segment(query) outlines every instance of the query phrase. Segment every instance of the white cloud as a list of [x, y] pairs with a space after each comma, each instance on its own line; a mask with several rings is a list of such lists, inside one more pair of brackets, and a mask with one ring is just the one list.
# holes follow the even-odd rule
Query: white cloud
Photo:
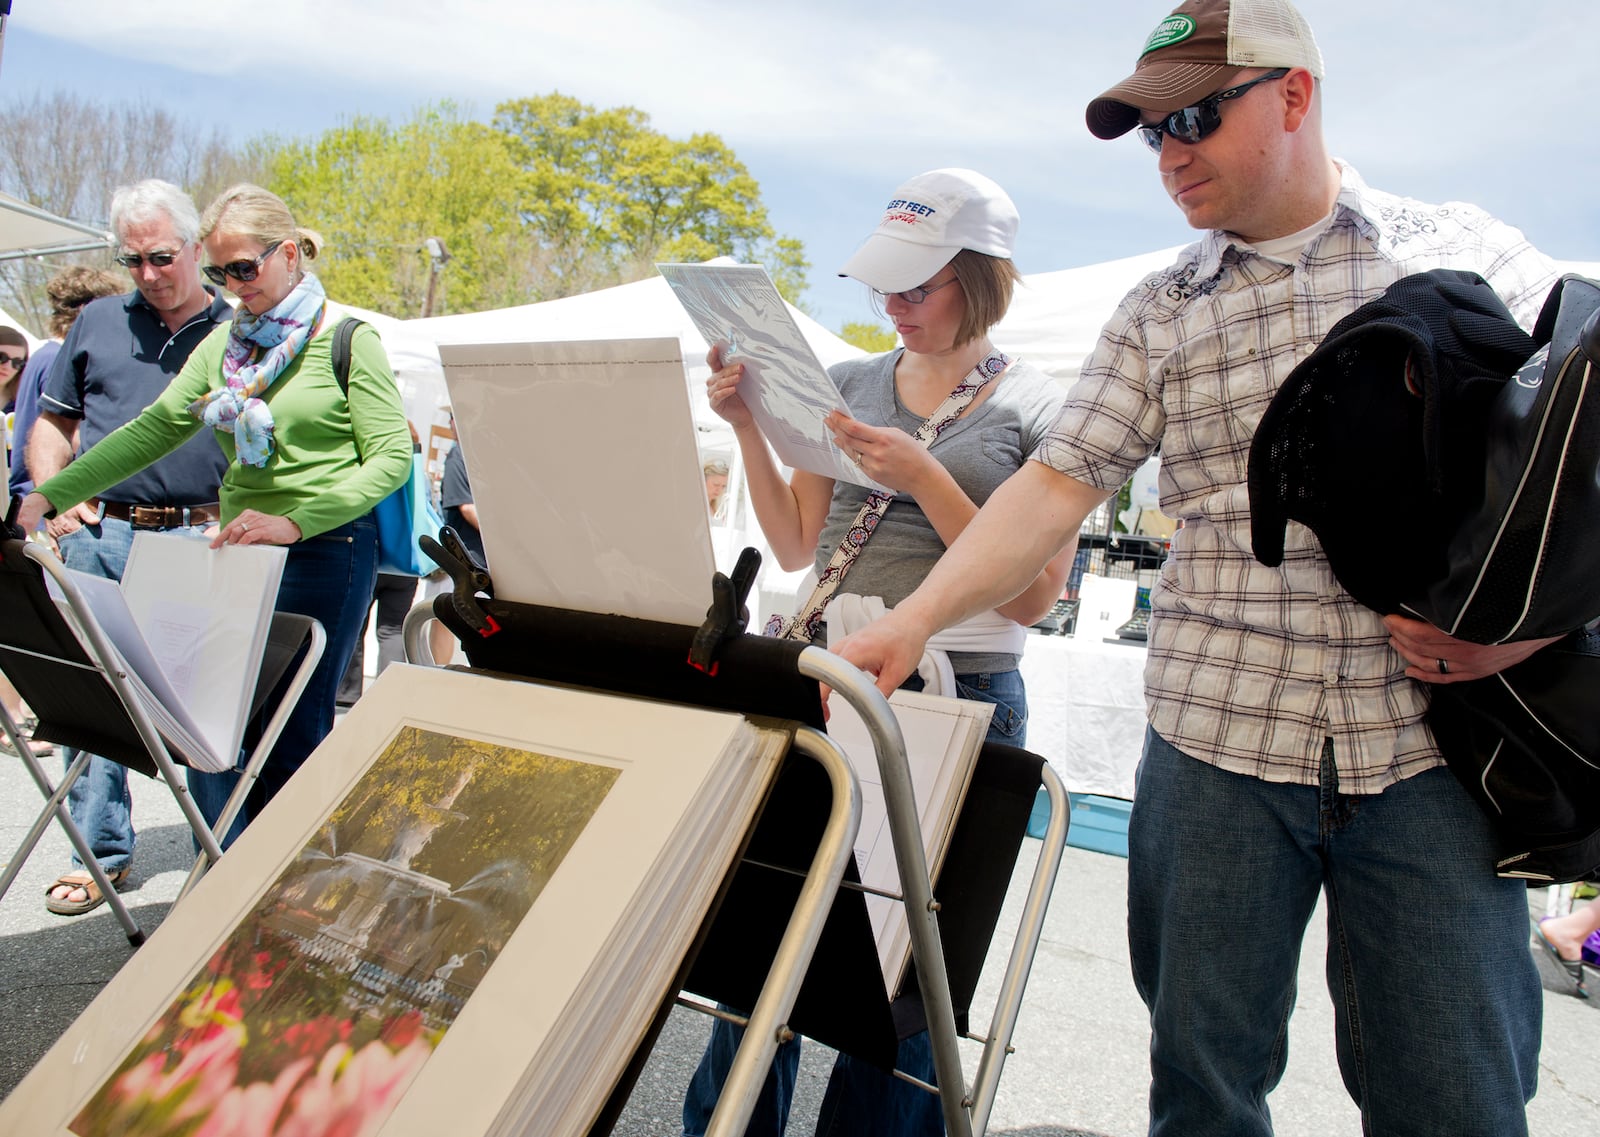
[[[501, 0], [279, 0], [266, 9], [163, 0], [20, 0], [11, 24], [126, 63], [96, 75], [62, 72], [62, 83], [115, 99], [141, 94], [144, 74], [163, 64], [206, 79], [204, 95], [179, 108], [227, 114], [231, 130], [304, 135], [358, 113], [402, 118], [420, 105], [448, 98], [486, 119], [498, 101], [560, 90], [595, 106], [636, 105], [668, 134], [719, 133], [756, 173], [779, 229], [805, 239], [822, 276], [848, 251], [864, 222], [854, 214], [917, 170], [946, 165], [975, 165], [1011, 189], [1023, 208], [1024, 234], [1050, 243], [1022, 258], [1035, 270], [1172, 245], [1184, 231], [1136, 142], [1096, 142], [1082, 127], [1086, 102], [1125, 74], [1146, 34], [1176, 0], [1043, 4], [1033, 0], [926, 0], [913, 6], [826, 0], [779, 6], [728, 0], [595, 0], [517, 4]], [[1354, 161], [1376, 186], [1426, 198], [1465, 197], [1498, 211], [1559, 257], [1600, 258], [1600, 215], [1593, 206], [1600, 154], [1582, 128], [1594, 74], [1590, 0], [1300, 0], [1327, 58], [1327, 132], [1335, 152]], [[275, 91], [315, 95], [275, 120]]]

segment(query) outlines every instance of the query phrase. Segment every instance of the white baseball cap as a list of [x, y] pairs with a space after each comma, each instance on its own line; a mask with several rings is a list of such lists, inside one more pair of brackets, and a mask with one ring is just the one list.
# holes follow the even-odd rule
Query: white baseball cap
[[964, 248], [1007, 260], [1011, 258], [1020, 217], [1013, 202], [998, 184], [971, 169], [945, 168], [919, 174], [897, 188], [874, 232], [841, 268], [838, 275], [852, 277], [883, 293], [907, 291], [930, 280]]

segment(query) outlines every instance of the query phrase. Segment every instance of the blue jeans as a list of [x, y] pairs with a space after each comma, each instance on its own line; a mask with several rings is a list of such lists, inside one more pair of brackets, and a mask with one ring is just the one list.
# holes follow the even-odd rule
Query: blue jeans
[[[945, 1132], [939, 1098], [849, 1055], [840, 1052], [826, 1088], [816, 1130], [817, 1137], [912, 1137]], [[1025, 746], [1027, 715], [1026, 691], [1020, 670], [955, 675], [958, 697], [996, 705], [985, 741]], [[703, 1137], [744, 1030], [721, 1019], [714, 1019], [711, 1038], [686, 1092], [683, 1119], [685, 1137]], [[799, 1036], [780, 1045], [746, 1130], [747, 1137], [781, 1137], [786, 1127], [801, 1055]], [[924, 1030], [900, 1041], [896, 1062], [898, 1070], [936, 1085], [930, 1038]], [[921, 691], [923, 682], [915, 673], [901, 686]]]
[[[376, 525], [370, 513], [343, 526], [289, 546], [275, 609], [310, 616], [322, 623], [327, 639], [325, 651], [266, 761], [242, 811], [221, 843], [225, 849], [298, 769], [333, 727], [337, 689], [360, 634], [375, 583], [377, 558]], [[214, 826], [238, 780], [238, 772], [208, 773], [189, 769], [188, 784], [202, 815]], [[254, 744], [257, 727], [246, 736], [246, 750]], [[277, 702], [269, 699], [268, 712]]]
[[[131, 817], [131, 799], [125, 766], [97, 755], [91, 755], [87, 767], [69, 790], [67, 801], [70, 813], [100, 865], [108, 873], [120, 872], [130, 864], [136, 837]], [[133, 530], [129, 522], [105, 517], [98, 525], [84, 527], [60, 538], [58, 543], [64, 565], [71, 569], [114, 580], [121, 579], [131, 549]], [[64, 766], [69, 768], [79, 755], [79, 750], [63, 747]], [[189, 527], [168, 531], [198, 537], [203, 536], [203, 527]], [[75, 850], [72, 855], [73, 868], [84, 867]]]
[[1135, 983], [1152, 1016], [1151, 1137], [1264, 1137], [1272, 1132], [1266, 1097], [1282, 1076], [1303, 933], [1320, 893], [1326, 896], [1328, 931], [1327, 983], [1335, 1008], [1338, 1058], [1346, 1088], [1362, 1111], [1364, 1132], [1377, 1137], [1515, 1137], [1527, 1133], [1523, 1106], [1535, 1091], [1542, 1008], [1541, 988], [1527, 946], [1526, 885], [1493, 876], [1494, 840], [1487, 821], [1446, 768], [1432, 769], [1371, 796], [1339, 794], [1330, 743], [1322, 758], [1321, 786], [1278, 784], [1223, 771], [1185, 755], [1148, 731], [1129, 827], [1129, 943]]

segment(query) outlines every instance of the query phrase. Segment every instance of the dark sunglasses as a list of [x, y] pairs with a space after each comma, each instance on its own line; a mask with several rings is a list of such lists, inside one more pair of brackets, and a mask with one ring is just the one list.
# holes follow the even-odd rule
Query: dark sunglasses
[[915, 305], [923, 303], [928, 295], [957, 282], [958, 277], [953, 277], [943, 282], [931, 286], [921, 286], [896, 293], [887, 293], [877, 290], [873, 290], [880, 301], [885, 301], [891, 296], [897, 296], [904, 302]]
[[256, 258], [233, 261], [220, 266], [210, 265], [204, 266], [201, 271], [206, 278], [213, 283], [220, 286], [225, 284], [227, 277], [246, 283], [254, 281], [257, 277], [263, 263], [284, 243], [280, 240], [272, 243]]
[[1283, 78], [1289, 73], [1289, 68], [1279, 68], [1236, 86], [1219, 91], [1194, 105], [1172, 112], [1155, 124], [1139, 124], [1137, 134], [1153, 153], [1161, 154], [1164, 137], [1170, 136], [1184, 143], [1197, 143], [1212, 133], [1221, 125], [1220, 104], [1224, 101], [1239, 97], [1258, 84]]
[[134, 253], [119, 253], [112, 258], [116, 264], [128, 269], [139, 269], [145, 262], [160, 269], [173, 265], [182, 249], [181, 245], [177, 251], [158, 250], [144, 254]]
[[0, 365], [4, 365], [19, 368], [25, 365], [27, 357], [26, 355], [14, 356], [4, 352], [0, 352]]

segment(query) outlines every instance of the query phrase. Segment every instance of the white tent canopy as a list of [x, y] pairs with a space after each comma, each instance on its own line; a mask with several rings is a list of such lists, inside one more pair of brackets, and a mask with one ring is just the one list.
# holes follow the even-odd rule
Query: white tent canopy
[[[708, 346], [663, 278], [657, 277], [561, 299], [501, 309], [385, 323], [374, 320], [385, 340], [410, 413], [420, 428], [447, 399], [436, 345], [451, 343], [494, 343], [627, 338], [676, 338], [681, 346], [697, 423], [705, 435], [723, 432], [721, 421], [710, 412], [702, 390]], [[824, 367], [862, 353], [792, 306], [789, 310]], [[719, 439], [715, 448], [728, 449], [732, 439]]]
[[110, 247], [115, 240], [110, 233], [97, 227], [59, 217], [8, 195], [0, 194], [0, 260], [93, 250]]
[[1025, 359], [1065, 385], [1071, 385], [1119, 302], [1141, 279], [1172, 264], [1181, 248], [1175, 247], [1117, 260], [1063, 270], [1025, 275], [1008, 312], [992, 332], [992, 340], [1007, 353]]

